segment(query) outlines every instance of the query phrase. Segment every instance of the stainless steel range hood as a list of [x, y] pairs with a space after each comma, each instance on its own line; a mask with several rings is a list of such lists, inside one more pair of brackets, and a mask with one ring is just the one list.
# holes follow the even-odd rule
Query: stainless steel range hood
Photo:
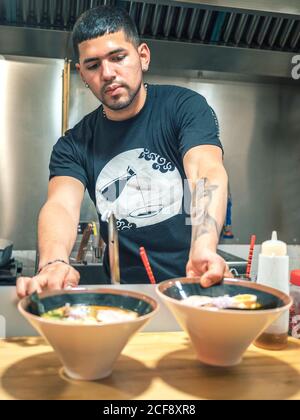
[[292, 57], [300, 51], [300, 0], [290, 0], [283, 2], [279, 0], [188, 0], [184, 1], [172, 0], [146, 0], [142, 1], [100, 0], [0, 0], [0, 54], [61, 58], [72, 56], [70, 41], [70, 34], [75, 21], [82, 12], [92, 7], [102, 4], [118, 5], [127, 9], [136, 22], [142, 38], [148, 42], [153, 51], [152, 68], [161, 69], [211, 71], [237, 73], [249, 76], [267, 76], [291, 78]]

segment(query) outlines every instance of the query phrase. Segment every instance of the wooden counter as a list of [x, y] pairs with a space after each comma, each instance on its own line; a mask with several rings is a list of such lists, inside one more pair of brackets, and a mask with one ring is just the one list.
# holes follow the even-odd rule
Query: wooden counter
[[289, 346], [285, 351], [269, 352], [251, 346], [244, 356], [243, 362], [237, 367], [226, 369], [207, 367], [198, 362], [185, 334], [180, 331], [170, 333], [140, 333], [127, 345], [116, 364], [112, 376], [104, 380], [95, 382], [76, 382], [65, 377], [59, 360], [51, 348], [40, 338], [22, 338], [0, 341], [0, 399], [100, 399], [116, 400], [144, 399], [148, 400], [159, 399], [182, 400], [203, 399], [300, 399], [300, 341], [289, 338]]

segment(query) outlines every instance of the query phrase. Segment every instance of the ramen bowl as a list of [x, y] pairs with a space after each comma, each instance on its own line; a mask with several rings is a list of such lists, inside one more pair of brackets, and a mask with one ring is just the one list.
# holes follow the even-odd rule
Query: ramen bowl
[[[202, 288], [198, 278], [179, 278], [161, 282], [156, 289], [158, 295], [171, 311], [179, 324], [188, 334], [196, 352], [198, 360], [207, 365], [225, 367], [237, 365], [241, 362], [243, 354], [249, 346], [265, 329], [291, 306], [292, 301], [289, 296], [275, 289], [248, 281], [226, 280], [222, 283], [209, 288]], [[221, 309], [214, 307], [197, 307], [189, 305], [187, 298], [193, 296], [204, 296], [212, 298], [221, 297], [227, 295], [231, 297], [244, 294], [256, 296], [261, 309]]]
[[[45, 292], [39, 295], [36, 302], [36, 296], [30, 296], [21, 300], [18, 305], [19, 311], [29, 322], [46, 340], [54, 349], [62, 362], [66, 374], [73, 379], [80, 380], [95, 380], [105, 378], [111, 374], [115, 362], [130, 339], [139, 330], [158, 312], [158, 305], [155, 300], [143, 294], [124, 290], [106, 289], [98, 289], [91, 291], [73, 291]], [[102, 307], [134, 313], [136, 317], [132, 319], [113, 320], [96, 324], [83, 324], [76, 322], [68, 322], [40, 316], [42, 307], [44, 312], [56, 311], [66, 305], [88, 307]]]

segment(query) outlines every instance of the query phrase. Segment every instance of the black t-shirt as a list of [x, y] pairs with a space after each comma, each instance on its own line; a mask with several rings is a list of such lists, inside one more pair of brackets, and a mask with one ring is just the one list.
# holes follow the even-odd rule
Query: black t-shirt
[[[57, 176], [70, 176], [80, 180], [87, 189], [98, 211], [102, 237], [107, 243], [108, 235], [108, 224], [101, 221], [101, 215], [113, 210], [118, 221], [121, 279], [123, 283], [149, 283], [145, 270], [140, 259], [139, 250], [141, 246], [145, 247], [157, 282], [170, 278], [185, 276], [185, 269], [188, 258], [191, 236], [191, 227], [189, 221], [189, 199], [183, 193], [188, 187], [183, 166], [183, 157], [188, 150], [199, 145], [214, 145], [222, 148], [219, 138], [219, 128], [215, 113], [202, 96], [188, 89], [174, 86], [163, 86], [149, 85], [146, 103], [141, 111], [131, 119], [119, 122], [109, 120], [103, 115], [102, 106], [87, 116], [78, 124], [61, 138], [53, 148], [50, 164], [50, 178]], [[108, 271], [108, 254], [103, 264]]]

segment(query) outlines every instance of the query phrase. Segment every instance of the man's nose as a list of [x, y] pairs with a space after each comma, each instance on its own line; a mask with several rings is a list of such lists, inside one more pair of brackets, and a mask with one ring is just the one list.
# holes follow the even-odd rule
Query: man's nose
[[114, 79], [116, 75], [113, 64], [108, 62], [103, 61], [102, 64], [102, 76], [103, 80], [109, 81]]

